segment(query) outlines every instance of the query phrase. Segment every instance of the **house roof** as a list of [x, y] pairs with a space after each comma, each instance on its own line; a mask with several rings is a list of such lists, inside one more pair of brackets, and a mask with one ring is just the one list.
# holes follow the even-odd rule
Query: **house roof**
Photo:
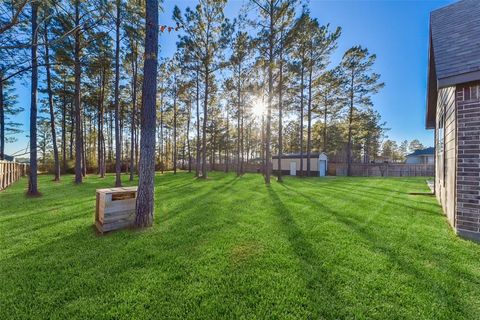
[[[282, 159], [290, 159], [299, 158], [302, 156], [301, 153], [293, 153], [289, 154], [284, 154], [282, 155]], [[321, 154], [324, 154], [322, 153], [310, 153], [310, 158], [316, 158], [320, 157]], [[278, 159], [279, 156], [278, 155], [274, 155], [273, 154], [272, 159]], [[307, 159], [307, 153], [303, 153], [303, 158]]]
[[430, 21], [429, 54], [427, 100], [427, 115], [426, 128], [435, 128], [435, 117], [437, 98], [437, 90], [446, 87], [462, 83], [480, 80], [480, 1], [476, 0], [462, 0], [431, 12]]
[[407, 155], [407, 157], [414, 156], [430, 155], [434, 155], [434, 147], [430, 147], [428, 148], [415, 150], [413, 153]]
[[4, 154], [3, 158], [4, 158], [5, 161], [14, 161], [14, 157], [12, 156], [11, 156]]

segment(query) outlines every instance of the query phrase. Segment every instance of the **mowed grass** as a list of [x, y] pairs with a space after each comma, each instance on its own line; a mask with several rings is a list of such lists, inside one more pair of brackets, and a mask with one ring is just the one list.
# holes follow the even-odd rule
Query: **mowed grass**
[[53, 183], [50, 176], [40, 176], [39, 186], [43, 197], [25, 198], [26, 178], [0, 193], [0, 319], [164, 319], [480, 319], [480, 245], [457, 238], [447, 223], [434, 197], [408, 193], [429, 191], [423, 178], [285, 178], [283, 185], [276, 182], [266, 188], [260, 175], [248, 174], [238, 179], [232, 174], [212, 173], [207, 181], [197, 180], [190, 174], [181, 172], [176, 175], [170, 173], [156, 176], [155, 222], [153, 227], [142, 231], [124, 230], [97, 237], [92, 226], [95, 206], [95, 189], [113, 186], [113, 175], [103, 179], [88, 175], [83, 185], [74, 186], [72, 176], [64, 176], [61, 183]]

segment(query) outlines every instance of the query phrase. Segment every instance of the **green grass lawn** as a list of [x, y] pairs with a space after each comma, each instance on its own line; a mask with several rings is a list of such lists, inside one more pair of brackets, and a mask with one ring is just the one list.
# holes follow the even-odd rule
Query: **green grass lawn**
[[447, 223], [434, 197], [408, 193], [429, 191], [423, 178], [286, 178], [283, 184], [275, 183], [266, 188], [262, 176], [253, 174], [238, 178], [231, 174], [212, 173], [207, 181], [195, 180], [192, 175], [182, 172], [175, 175], [170, 173], [156, 176], [156, 207], [154, 227], [141, 231], [124, 230], [97, 237], [92, 226], [95, 203], [95, 189], [113, 186], [113, 175], [103, 180], [93, 176], [86, 177], [84, 185], [74, 186], [72, 176], [63, 177], [62, 183], [51, 182], [51, 176], [40, 176], [39, 187], [43, 197], [29, 199], [25, 197], [26, 178], [0, 193], [0, 319], [71, 318], [96, 319], [171, 318], [184, 319], [346, 319], [480, 319], [480, 245], [457, 238]]

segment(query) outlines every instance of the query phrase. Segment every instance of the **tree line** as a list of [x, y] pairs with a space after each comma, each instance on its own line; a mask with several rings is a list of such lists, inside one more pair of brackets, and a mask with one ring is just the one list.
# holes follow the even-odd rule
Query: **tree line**
[[408, 140], [404, 140], [398, 144], [395, 140], [387, 139], [382, 143], [382, 150], [380, 155], [385, 158], [393, 162], [401, 162], [405, 161], [407, 155], [414, 152], [425, 148], [423, 144], [417, 139], [414, 139], [409, 142]]
[[[30, 166], [29, 195], [39, 194], [36, 179], [37, 169], [52, 171], [57, 181], [63, 173], [75, 173], [74, 183], [81, 184], [87, 173], [94, 172], [103, 178], [107, 172], [116, 172], [115, 186], [121, 186], [121, 173], [128, 173], [130, 181], [140, 175], [139, 189], [153, 188], [152, 171], [185, 169], [204, 180], [219, 163], [227, 171], [232, 170], [242, 176], [248, 163], [262, 164], [265, 183], [271, 183], [271, 155], [278, 155], [278, 162], [285, 153], [299, 153], [302, 158], [309, 159], [314, 152], [326, 152], [331, 158], [348, 163], [348, 174], [352, 162], [370, 162], [380, 155], [387, 128], [373, 105], [372, 98], [385, 85], [374, 70], [376, 55], [359, 44], [345, 51], [337, 65], [331, 62], [343, 30], [312, 17], [307, 4], [294, 0], [250, 0], [233, 20], [225, 16], [226, 1], [199, 0], [197, 4], [184, 10], [174, 7], [171, 25], [158, 24], [158, 1], [124, 0], [5, 0], [0, 5], [0, 158], [4, 157], [5, 143], [13, 141], [19, 134], [20, 124], [12, 120], [22, 110], [15, 95], [15, 83], [27, 83], [31, 89], [29, 148]], [[173, 32], [178, 38], [173, 56], [162, 59], [158, 52], [158, 37]], [[311, 175], [310, 160], [304, 169], [302, 160], [300, 171], [305, 176]], [[148, 204], [154, 195], [141, 192]], [[140, 211], [147, 213], [154, 209], [141, 207]], [[149, 225], [148, 217], [138, 224]], [[282, 181], [280, 170], [275, 177]]]

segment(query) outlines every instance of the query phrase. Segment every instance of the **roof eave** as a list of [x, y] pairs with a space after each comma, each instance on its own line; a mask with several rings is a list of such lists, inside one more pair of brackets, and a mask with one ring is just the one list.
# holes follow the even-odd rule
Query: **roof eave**
[[426, 125], [425, 123], [427, 129], [434, 129], [435, 127], [436, 112], [437, 102], [437, 94], [438, 86], [436, 74], [435, 63], [433, 48], [431, 31], [431, 27], [430, 25], [429, 38], [429, 43], [428, 66], [427, 84], [426, 111]]
[[456, 85], [480, 80], [480, 70], [476, 70], [478, 71], [474, 71], [466, 73], [455, 75], [440, 79], [438, 79], [438, 87], [439, 89]]

